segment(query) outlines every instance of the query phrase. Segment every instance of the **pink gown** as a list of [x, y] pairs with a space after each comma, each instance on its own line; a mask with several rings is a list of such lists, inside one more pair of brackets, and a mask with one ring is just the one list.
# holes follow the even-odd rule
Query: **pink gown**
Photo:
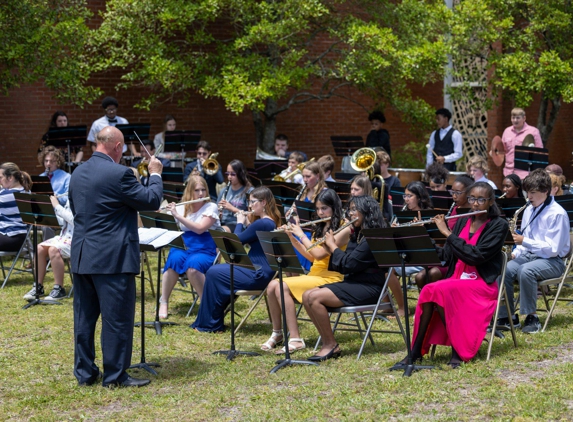
[[[422, 313], [422, 304], [432, 302], [444, 308], [446, 327], [443, 323], [437, 311], [434, 312], [422, 346], [422, 355], [426, 355], [432, 344], [452, 346], [464, 361], [469, 361], [476, 355], [485, 336], [487, 328], [494, 313], [497, 302], [498, 288], [497, 283], [487, 284], [479, 275], [475, 267], [466, 264], [459, 258], [452, 277], [426, 285], [421, 291], [415, 313], [415, 323], [413, 337], [415, 339], [418, 331]], [[471, 223], [470, 218], [459, 236], [471, 245], [476, 245], [480, 235], [487, 223], [483, 224], [470, 239], [469, 234]], [[462, 273], [469, 274], [469, 278], [462, 278]]]

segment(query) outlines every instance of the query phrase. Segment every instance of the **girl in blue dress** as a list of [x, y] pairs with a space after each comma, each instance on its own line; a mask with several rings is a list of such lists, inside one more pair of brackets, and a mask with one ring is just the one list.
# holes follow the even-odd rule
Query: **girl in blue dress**
[[[167, 209], [178, 222], [184, 232], [182, 236], [187, 250], [172, 248], [169, 253], [165, 267], [162, 282], [162, 295], [160, 301], [159, 318], [168, 318], [168, 303], [170, 295], [178, 279], [179, 275], [185, 273], [190, 282], [201, 298], [205, 279], [205, 274], [212, 265], [216, 256], [216, 246], [208, 230], [220, 228], [218, 206], [214, 203], [207, 201], [192, 204], [178, 205], [174, 203], [167, 204]], [[200, 175], [190, 175], [182, 198], [182, 202], [203, 198], [209, 198], [209, 193], [207, 183]]]
[[[261, 245], [256, 234], [257, 231], [273, 231], [280, 223], [280, 215], [273, 194], [267, 187], [261, 186], [253, 190], [250, 194], [249, 206], [253, 214], [248, 217], [244, 214], [238, 214], [237, 219], [237, 225], [235, 231], [242, 243], [250, 245], [249, 257], [257, 269], [253, 271], [236, 266], [234, 268], [234, 290], [264, 290], [274, 275], [268, 263]], [[219, 332], [224, 330], [224, 322], [225, 310], [230, 301], [230, 264], [222, 264], [211, 267], [207, 273], [203, 294], [197, 318], [191, 327], [198, 331], [207, 332]]]

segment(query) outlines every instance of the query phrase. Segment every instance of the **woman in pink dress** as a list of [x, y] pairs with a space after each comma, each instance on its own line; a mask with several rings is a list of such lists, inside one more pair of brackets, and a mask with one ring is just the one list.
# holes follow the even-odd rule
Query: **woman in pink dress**
[[[458, 218], [455, 226], [451, 232], [442, 214], [434, 218], [441, 233], [447, 238], [444, 247], [437, 249], [440, 259], [447, 262], [449, 267], [447, 278], [424, 286], [421, 291], [415, 314], [415, 324], [412, 343], [412, 358], [414, 362], [422, 359], [432, 344], [452, 346], [452, 358], [448, 364], [454, 368], [459, 367], [462, 361], [468, 361], [475, 356], [485, 336], [487, 327], [495, 310], [497, 302], [498, 287], [496, 280], [502, 269], [502, 249], [508, 230], [508, 222], [500, 216], [500, 212], [496, 204], [493, 188], [485, 182], [477, 182], [469, 190], [467, 199], [473, 211], [486, 210], [487, 213]], [[405, 366], [406, 358], [395, 366]]]

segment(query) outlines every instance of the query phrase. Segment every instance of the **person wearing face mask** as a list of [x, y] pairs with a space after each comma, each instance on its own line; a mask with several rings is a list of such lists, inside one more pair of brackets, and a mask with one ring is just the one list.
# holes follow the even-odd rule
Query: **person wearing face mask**
[[[117, 111], [119, 106], [118, 101], [113, 97], [104, 97], [102, 103], [102, 107], [106, 114], [93, 122], [87, 138], [87, 141], [91, 143], [92, 152], [95, 152], [97, 147], [96, 138], [97, 134], [104, 128], [108, 126], [112, 126], [114, 127], [118, 124], [129, 124], [128, 120], [117, 115]], [[134, 144], [130, 144], [131, 152], [133, 156], [137, 156], [141, 155], [136, 151]], [[124, 144], [124, 149], [122, 152], [128, 151]]]

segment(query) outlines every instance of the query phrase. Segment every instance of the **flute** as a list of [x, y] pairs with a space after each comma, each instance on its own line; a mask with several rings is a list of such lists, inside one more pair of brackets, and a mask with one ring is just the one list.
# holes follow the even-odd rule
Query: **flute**
[[254, 213], [254, 211], [238, 211], [240, 212], [234, 213], [234, 216], [243, 215], [249, 215]]
[[[337, 230], [333, 232], [333, 236], [339, 233], [343, 230], [350, 226], [359, 219], [355, 218], [353, 219], [342, 226]], [[326, 236], [323, 237], [319, 239], [309, 247], [306, 250], [307, 252], [314, 248], [323, 244], [326, 240]]]
[[[434, 223], [433, 219], [426, 219], [428, 220], [412, 221], [398, 225], [397, 227], [405, 227], [421, 225], [429, 224]], [[457, 218], [469, 216], [483, 214], [489, 212], [486, 210], [479, 210], [481, 211], [470, 212], [462, 214], [457, 214], [452, 216], [446, 217], [445, 218], [446, 221], [452, 219], [457, 219]]]
[[[327, 217], [320, 219], [316, 220], [307, 222], [299, 225], [300, 228], [306, 227], [323, 222], [330, 221], [332, 217]], [[281, 228], [271, 231], [274, 232], [283, 232], [290, 229], [292, 226], [289, 222], [286, 227], [287, 228]]]
[[[209, 201], [212, 199], [209, 197], [203, 197], [205, 198], [201, 198], [193, 200], [181, 202], [176, 204], [177, 205], [183, 205], [196, 203]], [[160, 210], [164, 210], [167, 209], [167, 206], [163, 207], [161, 207]]]

